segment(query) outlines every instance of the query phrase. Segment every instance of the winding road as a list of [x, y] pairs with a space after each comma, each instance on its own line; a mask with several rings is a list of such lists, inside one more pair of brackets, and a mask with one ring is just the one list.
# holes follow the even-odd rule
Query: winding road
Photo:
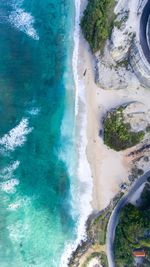
[[136, 192], [139, 188], [147, 179], [150, 175], [150, 171], [149, 171], [146, 173], [137, 180], [134, 183], [131, 187], [128, 193], [121, 198], [114, 209], [110, 217], [107, 228], [106, 243], [106, 247], [108, 262], [109, 267], [116, 267], [115, 264], [113, 249], [113, 246], [115, 237], [115, 233], [116, 229], [119, 219], [119, 215], [122, 208], [129, 202], [132, 195], [132, 194]]

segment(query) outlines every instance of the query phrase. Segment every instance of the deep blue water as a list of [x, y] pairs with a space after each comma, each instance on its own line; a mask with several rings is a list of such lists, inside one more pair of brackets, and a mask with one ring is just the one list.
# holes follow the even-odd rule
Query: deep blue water
[[76, 238], [76, 225], [77, 217], [73, 215], [73, 209], [71, 195], [71, 179], [75, 179], [76, 155], [74, 145], [74, 88], [72, 70], [72, 62], [74, 15], [74, 2], [69, 0], [0, 0], [0, 267], [26, 267], [30, 266], [47, 267], [59, 266], [64, 247]]

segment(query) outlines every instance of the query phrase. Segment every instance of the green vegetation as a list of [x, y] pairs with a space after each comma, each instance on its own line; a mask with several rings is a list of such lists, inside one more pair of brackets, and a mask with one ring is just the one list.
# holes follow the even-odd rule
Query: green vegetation
[[101, 263], [101, 265], [107, 267], [108, 267], [108, 263], [106, 254], [105, 253], [101, 253], [101, 257], [100, 255], [101, 259], [100, 257]]
[[106, 232], [107, 226], [110, 216], [112, 210], [111, 210], [109, 206], [108, 208], [104, 210], [101, 214], [94, 218], [90, 218], [88, 222], [87, 223], [87, 231], [86, 229], [87, 235], [87, 239], [81, 243], [73, 254], [68, 266], [71, 267], [75, 267], [79, 266], [79, 262], [82, 256], [90, 249], [91, 249], [91, 251], [87, 257], [83, 265], [83, 267], [87, 266], [88, 262], [94, 257], [97, 257], [100, 261], [103, 266], [108, 267], [107, 259], [105, 253], [103, 252], [105, 243], [106, 243]]
[[124, 123], [123, 114], [123, 109], [122, 107], [117, 110], [109, 113], [105, 120], [104, 121], [104, 143], [110, 147], [111, 148], [117, 151], [123, 150], [133, 146], [139, 143], [143, 138], [145, 133], [142, 131], [137, 133], [135, 132], [131, 132], [130, 129], [130, 125], [126, 123]]
[[114, 22], [114, 26], [116, 26], [119, 30], [121, 28], [122, 24], [122, 20], [115, 20]]
[[145, 172], [141, 169], [137, 168], [137, 166], [135, 166], [131, 169], [132, 175], [132, 179], [133, 181], [139, 177], [137, 176], [142, 176], [144, 173]]
[[146, 258], [144, 261], [142, 266], [150, 266], [150, 185], [146, 183], [146, 185], [141, 196], [142, 203], [139, 209], [130, 204], [126, 205], [124, 209], [122, 211], [120, 217], [118, 227], [117, 225], [114, 247], [115, 259], [117, 267], [127, 266], [129, 267], [133, 267], [133, 263], [134, 259], [132, 254], [134, 249], [139, 249], [137, 248], [144, 249], [146, 252]]
[[149, 126], [148, 125], [146, 129], [147, 133], [150, 133], [150, 125]]
[[114, 22], [114, 26], [116, 26], [119, 30], [121, 28], [124, 23], [128, 20], [129, 15], [129, 11], [127, 11], [123, 14], [125, 15], [119, 20], [117, 18]]
[[121, 67], [127, 68], [129, 63], [129, 61], [128, 56], [127, 58], [119, 62], [117, 62], [117, 64], [116, 68]]
[[149, 208], [150, 204], [150, 184], [148, 183], [146, 183], [146, 184], [141, 195], [142, 201], [141, 207], [143, 210], [147, 210]]
[[105, 212], [103, 213], [96, 218], [91, 226], [88, 231], [88, 235], [93, 236], [94, 236], [95, 243], [97, 244], [104, 245], [106, 240], [106, 232], [108, 221], [110, 216], [110, 212]]
[[83, 31], [83, 33], [85, 37], [89, 43], [91, 47], [93, 52], [95, 52], [99, 50], [103, 50], [106, 41], [109, 36], [110, 36], [112, 29], [115, 16], [113, 10], [114, 10], [115, 0], [88, 0], [88, 4], [84, 12], [84, 14], [81, 20], [81, 27]]

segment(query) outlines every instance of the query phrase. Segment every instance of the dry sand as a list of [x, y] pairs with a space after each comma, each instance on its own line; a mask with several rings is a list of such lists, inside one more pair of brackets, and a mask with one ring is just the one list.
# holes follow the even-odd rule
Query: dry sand
[[[84, 92], [79, 92], [79, 107], [80, 117], [82, 117], [82, 113], [86, 112], [87, 124], [87, 136], [88, 140], [87, 149], [87, 157], [91, 168], [93, 183], [93, 195], [92, 206], [95, 211], [98, 211], [105, 208], [109, 204], [111, 200], [119, 191], [121, 183], [123, 182], [129, 183], [128, 178], [132, 164], [131, 160], [127, 160], [125, 156], [127, 152], [116, 152], [104, 145], [102, 138], [99, 136], [99, 132], [102, 127], [102, 121], [107, 112], [111, 109], [128, 102], [137, 101], [144, 103], [149, 109], [150, 90], [132, 85], [130, 89], [111, 90], [104, 90], [98, 87], [95, 81], [95, 59], [91, 52], [91, 51], [80, 30], [79, 46], [78, 73], [81, 84], [84, 84]], [[86, 4], [87, 0], [81, 0], [81, 16]], [[85, 93], [85, 99], [83, 102], [83, 96]], [[107, 75], [111, 75], [109, 71]]]
[[[87, 135], [88, 139], [87, 152], [88, 161], [89, 161], [92, 173], [93, 181], [93, 198], [92, 205], [94, 210], [99, 210], [104, 208], [108, 205], [110, 201], [115, 195], [119, 190], [119, 186], [122, 181], [127, 181], [128, 174], [128, 170], [124, 165], [123, 158], [123, 154], [114, 151], [108, 148], [104, 145], [102, 140], [99, 136], [99, 131], [102, 127], [101, 122], [103, 117], [107, 110], [109, 101], [114, 107], [116, 104], [116, 97], [110, 92], [102, 90], [98, 88], [94, 81], [94, 63], [93, 57], [90, 52], [88, 45], [81, 34], [80, 39], [80, 60], [78, 68], [80, 75], [80, 79], [84, 81], [85, 88], [86, 94], [87, 116]], [[87, 75], [83, 76], [85, 69]], [[109, 97], [111, 101], [107, 100]]]
[[[99, 137], [99, 130], [102, 129], [102, 120], [105, 115], [107, 111], [117, 106], [130, 101], [141, 101], [149, 106], [150, 91], [142, 88], [139, 89], [135, 88], [130, 88], [130, 90], [123, 89], [119, 90], [103, 90], [98, 87], [95, 82], [95, 66], [94, 57], [91, 52], [89, 46], [83, 37], [82, 33], [80, 31], [79, 50], [78, 69], [78, 73], [81, 83], [84, 83], [86, 99], [85, 104], [83, 100], [82, 102], [82, 97], [80, 97], [79, 104], [79, 108], [80, 112], [85, 112], [87, 109], [87, 135], [88, 139], [87, 150], [87, 156], [90, 166], [92, 174], [93, 182], [93, 195], [92, 206], [95, 211], [98, 211], [105, 208], [110, 202], [113, 197], [119, 192], [120, 186], [122, 182], [128, 182], [128, 177], [130, 169], [130, 163], [125, 162], [124, 157], [125, 153], [121, 152], [116, 152], [112, 150], [105, 146], [101, 137]], [[83, 0], [81, 7], [81, 14], [87, 2]], [[79, 92], [79, 96], [81, 94], [84, 92]]]

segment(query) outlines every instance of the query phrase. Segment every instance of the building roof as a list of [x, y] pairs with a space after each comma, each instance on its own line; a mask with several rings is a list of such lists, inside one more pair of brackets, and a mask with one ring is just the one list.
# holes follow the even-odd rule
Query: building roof
[[146, 255], [146, 254], [144, 250], [137, 250], [139, 251], [134, 251], [133, 253], [134, 257], [145, 257]]

